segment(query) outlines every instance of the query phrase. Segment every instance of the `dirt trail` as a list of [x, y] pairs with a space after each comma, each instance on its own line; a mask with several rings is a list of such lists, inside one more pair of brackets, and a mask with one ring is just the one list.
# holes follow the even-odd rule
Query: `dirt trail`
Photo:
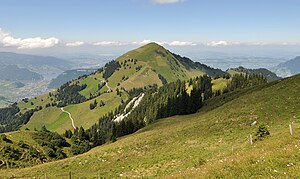
[[76, 130], [76, 125], [75, 127], [74, 121], [72, 117], [70, 112], [64, 110], [62, 106], [61, 111], [66, 113], [70, 116], [69, 117], [71, 120], [73, 128]]

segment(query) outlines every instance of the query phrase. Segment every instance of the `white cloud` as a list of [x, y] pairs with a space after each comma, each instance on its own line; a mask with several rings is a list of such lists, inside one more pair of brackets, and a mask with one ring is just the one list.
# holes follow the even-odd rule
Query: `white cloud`
[[154, 42], [150, 40], [142, 40], [144, 41], [137, 42], [133, 42], [133, 44], [144, 45], [148, 44], [149, 43]]
[[144, 41], [136, 42], [132, 42], [132, 44], [137, 45], [144, 45], [148, 44], [152, 42], [156, 43], [160, 45], [164, 45], [168, 43], [167, 42], [163, 42], [148, 40], [142, 40]]
[[2, 29], [0, 29], [0, 44], [7, 47], [11, 46], [16, 47], [19, 49], [26, 49], [43, 48], [47, 48], [52, 47], [58, 44], [59, 43], [59, 39], [52, 37], [44, 39], [40, 37], [28, 38], [23, 39], [19, 38], [16, 38], [12, 36], [8, 33], [2, 31]]
[[98, 46], [118, 46], [129, 45], [129, 43], [116, 41], [99, 41], [101, 42], [97, 42], [93, 43], [93, 45]]
[[168, 43], [168, 45], [173, 46], [196, 46], [197, 44], [192, 42], [180, 41], [174, 41], [170, 43]]
[[184, 41], [174, 41], [170, 42], [160, 41], [144, 40], [143, 41], [137, 42], [132, 42], [132, 44], [137, 45], [144, 45], [148, 44], [152, 42], [154, 42], [158, 44], [164, 46], [162, 45], [175, 46], [193, 46], [197, 45], [196, 43]]
[[215, 47], [218, 46], [227, 46], [231, 44], [226, 41], [213, 41], [208, 43], [207, 42], [207, 46]]
[[170, 4], [177, 3], [185, 1], [186, 0], [152, 0], [153, 3], [158, 4]]
[[73, 47], [78, 47], [84, 45], [84, 42], [80, 41], [78, 41], [74, 42], [66, 43], [66, 46]]

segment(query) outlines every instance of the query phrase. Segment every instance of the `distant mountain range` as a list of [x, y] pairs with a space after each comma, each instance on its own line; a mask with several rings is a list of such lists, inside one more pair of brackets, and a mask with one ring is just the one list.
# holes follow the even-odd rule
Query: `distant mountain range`
[[69, 81], [75, 80], [76, 79], [81, 76], [88, 75], [98, 70], [94, 69], [75, 69], [73, 70], [68, 70], [64, 72], [58, 76], [54, 79], [52, 79], [48, 87], [52, 89], [57, 88], [66, 83]]
[[43, 78], [43, 76], [35, 72], [33, 72], [29, 70], [24, 68], [20, 68], [16, 65], [9, 65], [5, 66], [0, 66], [0, 80], [17, 81], [35, 81], [42, 80]]
[[31, 71], [42, 75], [47, 79], [51, 79], [66, 70], [70, 69], [72, 66], [72, 62], [54, 57], [46, 56], [29, 55], [25, 54], [19, 54], [8, 52], [0, 52], [0, 66], [16, 65], [20, 68], [24, 68]]
[[296, 74], [300, 73], [300, 56], [299, 56], [295, 58], [290, 60], [283, 63], [281, 63], [277, 66], [271, 69], [273, 71], [280, 76], [285, 77], [291, 76]]

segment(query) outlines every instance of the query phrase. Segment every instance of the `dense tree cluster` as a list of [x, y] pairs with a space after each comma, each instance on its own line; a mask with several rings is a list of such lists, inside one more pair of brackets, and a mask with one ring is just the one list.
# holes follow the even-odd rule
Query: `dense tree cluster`
[[254, 141], [259, 141], [260, 139], [260, 141], [264, 139], [266, 137], [270, 135], [270, 133], [267, 127], [268, 126], [266, 126], [262, 124], [262, 125], [259, 126], [256, 132], [254, 137]]
[[104, 70], [105, 69], [103, 73], [103, 78], [107, 80], [115, 71], [121, 67], [121, 66], [118, 61], [112, 60], [114, 61], [111, 61], [104, 66]]
[[56, 96], [57, 100], [59, 101], [57, 105], [59, 107], [67, 106], [68, 105], [72, 104], [76, 104], [84, 102], [87, 100], [84, 96], [79, 93], [79, 92], [87, 87], [87, 85], [86, 84], [82, 85], [75, 84], [69, 85], [71, 84], [67, 83], [63, 85], [58, 89], [58, 93]]
[[133, 122], [138, 124], [139, 123], [143, 123], [148, 124], [158, 119], [171, 116], [176, 115], [188, 114], [196, 112], [202, 105], [203, 100], [207, 99], [212, 96], [212, 89], [211, 78], [207, 76], [199, 77], [189, 80], [188, 83], [191, 89], [191, 93], [188, 93], [186, 88], [187, 82], [183, 81], [179, 81], [170, 83], [159, 88], [154, 94], [153, 91], [148, 91], [145, 95], [139, 106], [130, 114], [126, 120], [132, 120], [130, 121], [140, 120], [137, 122]]
[[61, 159], [66, 157], [66, 155], [62, 150], [63, 147], [68, 147], [69, 145], [64, 138], [57, 133], [52, 132], [48, 131], [44, 126], [42, 129], [42, 130], [37, 132], [33, 134], [33, 138], [37, 143], [43, 147], [46, 155], [51, 158], [57, 159]]
[[20, 110], [18, 107], [16, 103], [15, 103], [9, 107], [5, 108], [0, 108], [0, 133], [8, 132], [10, 131], [14, 131], [20, 128], [22, 124], [26, 124], [29, 120], [33, 113], [38, 110], [37, 108], [26, 111], [24, 114], [20, 113], [19, 114]]
[[223, 93], [229, 92], [230, 91], [234, 91], [234, 90], [246, 88], [263, 84], [267, 83], [267, 82], [266, 78], [262, 75], [258, 74], [237, 74], [233, 75], [231, 80], [228, 82], [227, 86], [224, 90]]

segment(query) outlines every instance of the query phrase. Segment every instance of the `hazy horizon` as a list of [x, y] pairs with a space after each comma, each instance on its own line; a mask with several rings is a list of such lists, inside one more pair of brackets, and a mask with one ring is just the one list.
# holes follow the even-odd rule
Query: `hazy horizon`
[[47, 2], [42, 2], [35, 0], [24, 1], [10, 0], [0, 6], [0, 51], [4, 51], [20, 53], [46, 55], [62, 57], [66, 56], [97, 55], [118, 56], [130, 50], [151, 42], [156, 42], [177, 53], [195, 58], [216, 58], [242, 56], [268, 57], [289, 59], [297, 56], [300, 48], [300, 22], [294, 19], [300, 15], [298, 9], [300, 3], [294, 0], [280, 1], [266, 0], [262, 1], [258, 0], [243, 2], [236, 0], [217, 1], [189, 0], [138, 0], [110, 1], [95, 1], [83, 2], [78, 0], [72, 1], [61, 1], [55, 0]]

